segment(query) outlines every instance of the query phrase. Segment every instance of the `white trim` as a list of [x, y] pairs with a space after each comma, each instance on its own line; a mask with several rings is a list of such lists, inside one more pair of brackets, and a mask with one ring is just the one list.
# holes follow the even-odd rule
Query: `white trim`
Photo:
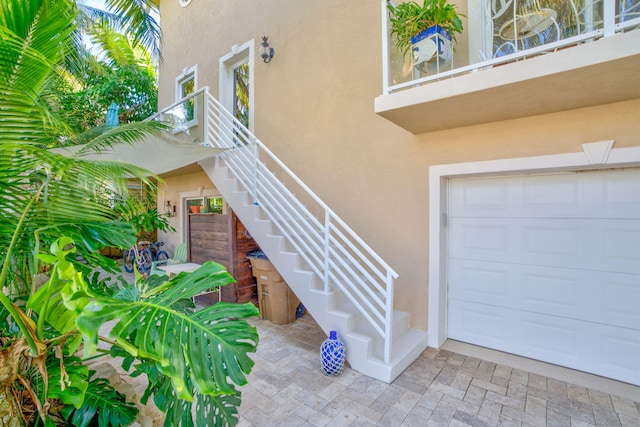
[[213, 189], [204, 189], [201, 187], [196, 190], [181, 192], [179, 194], [179, 201], [176, 209], [178, 210], [179, 230], [180, 242], [187, 242], [188, 245], [186, 230], [187, 220], [186, 211], [186, 199], [205, 197], [222, 196], [219, 190], [215, 188]]
[[253, 134], [254, 130], [254, 112], [255, 108], [254, 95], [254, 79], [255, 57], [254, 53], [255, 49], [255, 41], [252, 39], [239, 46], [234, 44], [231, 48], [230, 52], [223, 56], [219, 60], [219, 86], [218, 91], [220, 103], [229, 111], [233, 111], [233, 97], [228, 88], [233, 87], [233, 69], [240, 65], [248, 62], [249, 66], [249, 129]]
[[[603, 141], [584, 145], [582, 152], [521, 158], [517, 158], [433, 166], [429, 167], [429, 273], [428, 296], [428, 346], [436, 348], [442, 346], [447, 337], [447, 323], [446, 232], [447, 199], [449, 178], [497, 175], [513, 175], [531, 173], [545, 173], [563, 171], [621, 167], [640, 166], [640, 146], [627, 148], [609, 149], [614, 141]], [[599, 164], [593, 164], [589, 152], [593, 152], [594, 146], [609, 152]]]
[[194, 79], [194, 93], [199, 89], [198, 84], [198, 65], [196, 64], [192, 66], [184, 68], [181, 74], [176, 77], [175, 82], [175, 103], [181, 100], [185, 97], [182, 93], [182, 84], [192, 78]]
[[[185, 67], [180, 75], [175, 78], [175, 101], [179, 102], [191, 94], [184, 95], [183, 91], [183, 84], [193, 78], [194, 84], [193, 94], [199, 90], [198, 83], [198, 65], [196, 64], [190, 67]], [[198, 101], [197, 97], [193, 97], [194, 108], [193, 106], [194, 115], [193, 119], [185, 123], [178, 129], [173, 131], [175, 133], [198, 125]]]

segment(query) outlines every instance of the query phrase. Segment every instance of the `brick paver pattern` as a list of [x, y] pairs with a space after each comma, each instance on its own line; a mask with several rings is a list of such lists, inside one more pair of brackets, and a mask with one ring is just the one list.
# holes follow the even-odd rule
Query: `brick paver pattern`
[[328, 377], [320, 370], [319, 347], [326, 336], [309, 315], [287, 325], [275, 325], [268, 321], [256, 319], [250, 321], [259, 328], [260, 342], [258, 350], [253, 357], [256, 364], [249, 378], [249, 384], [243, 387], [239, 427], [293, 426], [297, 427], [350, 426], [479, 426], [558, 426], [577, 427], [600, 426], [640, 427], [640, 403], [558, 380], [443, 350], [428, 349], [390, 385], [373, 379], [348, 368], [338, 377]]

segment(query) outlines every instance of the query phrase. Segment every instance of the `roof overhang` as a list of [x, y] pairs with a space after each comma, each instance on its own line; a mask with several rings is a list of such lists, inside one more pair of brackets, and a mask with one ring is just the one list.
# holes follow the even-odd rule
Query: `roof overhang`
[[[214, 157], [221, 152], [228, 149], [211, 147], [190, 142], [169, 133], [162, 133], [154, 135], [149, 135], [143, 142], [131, 144], [114, 144], [110, 149], [106, 149], [98, 153], [93, 152], [77, 156], [80, 159], [118, 161], [131, 164], [146, 169], [157, 176], [172, 176], [201, 171], [202, 170], [198, 163], [202, 160]], [[57, 148], [52, 151], [69, 156], [73, 156], [84, 146], [74, 146], [70, 147]]]

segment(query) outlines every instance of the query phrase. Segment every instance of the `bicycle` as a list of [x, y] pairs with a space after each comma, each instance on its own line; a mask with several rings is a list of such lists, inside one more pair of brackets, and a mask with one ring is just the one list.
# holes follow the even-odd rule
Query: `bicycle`
[[169, 259], [169, 256], [167, 252], [162, 249], [162, 246], [164, 246], [164, 242], [158, 241], [159, 242], [152, 243], [148, 246], [147, 246], [150, 250], [151, 251], [152, 261], [158, 261], [165, 260]]
[[134, 264], [140, 273], [146, 274], [150, 271], [152, 262], [159, 259], [168, 259], [169, 257], [166, 251], [159, 249], [165, 243], [159, 242], [153, 243], [149, 241], [141, 241], [124, 252], [123, 257], [123, 265], [126, 272], [131, 273], [134, 271]]

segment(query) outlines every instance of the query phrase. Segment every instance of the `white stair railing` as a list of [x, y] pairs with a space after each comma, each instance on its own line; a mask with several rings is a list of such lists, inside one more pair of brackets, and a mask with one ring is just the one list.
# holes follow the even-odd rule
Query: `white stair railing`
[[[384, 361], [388, 365], [391, 357], [394, 281], [399, 275], [378, 255], [369, 246], [254, 135], [236, 119], [208, 92], [208, 88], [204, 88], [191, 96], [204, 95], [205, 142], [211, 146], [230, 149], [219, 154], [236, 178], [265, 215], [322, 281], [325, 293], [336, 288], [341, 290], [375, 330], [384, 340]], [[272, 169], [277, 171], [278, 179]]]

